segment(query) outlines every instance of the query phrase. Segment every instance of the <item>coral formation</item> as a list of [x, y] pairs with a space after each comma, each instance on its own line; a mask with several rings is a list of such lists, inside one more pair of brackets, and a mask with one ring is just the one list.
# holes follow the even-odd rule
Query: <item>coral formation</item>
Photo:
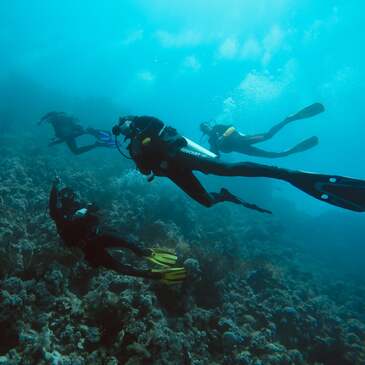
[[[77, 158], [64, 154], [59, 150], [35, 152], [34, 142], [29, 140], [17, 150], [0, 143], [2, 158], [0, 162], [0, 258], [0, 364], [15, 365], [37, 364], [68, 365], [166, 364], [217, 365], [274, 365], [297, 364], [356, 365], [365, 364], [365, 315], [363, 309], [365, 286], [357, 284], [356, 289], [345, 279], [333, 280], [333, 273], [305, 256], [299, 242], [293, 242], [287, 237], [280, 221], [274, 217], [265, 217], [233, 206], [223, 205], [207, 210], [190, 201], [167, 181], [157, 181], [149, 184], [128, 165], [115, 158], [107, 158], [102, 166], [97, 164], [103, 153]], [[103, 269], [91, 269], [77, 250], [73, 251], [63, 246], [46, 211], [49, 188], [55, 170], [87, 200], [96, 200], [109, 224], [149, 245], [158, 245], [176, 249], [189, 273], [189, 280], [181, 286], [169, 287], [152, 281], [122, 276]], [[120, 259], [136, 260], [123, 251]]]

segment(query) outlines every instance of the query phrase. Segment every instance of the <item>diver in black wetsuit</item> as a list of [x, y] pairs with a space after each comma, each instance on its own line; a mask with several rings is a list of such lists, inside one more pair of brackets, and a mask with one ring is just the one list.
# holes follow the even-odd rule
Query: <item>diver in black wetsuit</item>
[[283, 128], [290, 123], [298, 120], [312, 117], [324, 111], [324, 106], [318, 102], [307, 107], [295, 114], [287, 117], [281, 122], [271, 128], [268, 132], [254, 135], [246, 135], [237, 131], [233, 125], [225, 125], [219, 124], [212, 126], [208, 123], [200, 123], [200, 129], [203, 134], [208, 136], [208, 141], [210, 146], [210, 150], [220, 156], [220, 152], [227, 153], [236, 152], [256, 157], [273, 158], [278, 158], [287, 156], [296, 153], [303, 152], [318, 145], [318, 137], [314, 136], [304, 140], [295, 146], [287, 150], [280, 152], [274, 152], [268, 151], [258, 148], [252, 145], [269, 140]]
[[[38, 124], [45, 122], [49, 122], [53, 127], [55, 132], [55, 136], [48, 145], [51, 146], [65, 142], [73, 154], [78, 155], [89, 151], [98, 147], [114, 148], [114, 143], [112, 137], [109, 131], [107, 131], [91, 128], [84, 128], [78, 123], [77, 119], [62, 112], [49, 112], [41, 118]], [[77, 138], [84, 135], [90, 135], [96, 138], [96, 142], [94, 144], [78, 147], [76, 141]]]
[[[125, 136], [125, 140], [129, 140], [128, 151], [140, 171], [152, 180], [154, 175], [168, 177], [192, 198], [207, 207], [226, 201], [238, 204], [263, 212], [269, 213], [269, 211], [248, 203], [224, 189], [219, 192], [208, 193], [194, 175], [194, 171], [223, 176], [266, 177], [286, 181], [306, 193], [320, 200], [342, 208], [361, 212], [365, 211], [365, 181], [332, 175], [315, 174], [249, 162], [229, 163], [205, 155], [198, 149], [194, 149], [189, 140], [183, 137], [173, 128], [167, 126], [161, 121], [153, 117], [128, 116], [119, 119], [119, 123], [113, 128], [113, 133], [116, 137], [121, 134]], [[120, 152], [119, 144], [117, 143]]]
[[[50, 215], [56, 224], [58, 232], [64, 243], [68, 246], [77, 247], [83, 250], [86, 260], [94, 267], [101, 266], [115, 271], [121, 274], [160, 280], [166, 283], [179, 283], [183, 281], [185, 277], [185, 272], [184, 268], [178, 267], [173, 267], [177, 260], [177, 256], [171, 251], [158, 248], [144, 248], [137, 243], [130, 240], [126, 240], [118, 234], [107, 228], [100, 225], [99, 218], [96, 213], [97, 209], [94, 205], [89, 205], [83, 204], [77, 200], [74, 192], [69, 188], [59, 189], [60, 179], [56, 178], [51, 189], [49, 203], [49, 209]], [[126, 249], [130, 250], [137, 256], [164, 267], [161, 269], [143, 270], [135, 268], [129, 265], [124, 265], [112, 257], [107, 250], [108, 248], [115, 249]]]

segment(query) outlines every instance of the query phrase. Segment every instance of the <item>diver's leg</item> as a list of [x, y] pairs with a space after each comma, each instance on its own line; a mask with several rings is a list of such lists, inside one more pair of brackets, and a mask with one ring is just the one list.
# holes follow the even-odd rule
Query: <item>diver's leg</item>
[[85, 129], [86, 134], [88, 134], [95, 137], [96, 138], [98, 138], [98, 130], [94, 128], [89, 127]]
[[98, 238], [98, 242], [105, 248], [127, 249], [132, 251], [136, 256], [146, 259], [154, 263], [165, 267], [168, 266], [174, 266], [178, 258], [173, 251], [160, 248], [145, 248], [138, 242], [130, 239], [126, 240], [118, 234], [114, 232], [110, 231], [103, 231]]
[[303, 152], [312, 148], [318, 145], [318, 137], [311, 137], [301, 142], [292, 148], [285, 151], [278, 152], [266, 151], [246, 143], [236, 146], [235, 151], [247, 155], [267, 158], [278, 158], [288, 156], [296, 153]]
[[89, 145], [81, 147], [78, 147], [76, 143], [75, 139], [71, 139], [73, 140], [67, 140], [66, 143], [69, 148], [73, 154], [78, 155], [89, 151], [99, 146], [96, 144]]
[[96, 138], [97, 142], [100, 146], [104, 146], [106, 145], [108, 146], [113, 145], [114, 147], [115, 142], [112, 134], [110, 131], [92, 128], [88, 128], [85, 130], [87, 135], [88, 134]]
[[205, 206], [210, 207], [217, 203], [217, 196], [216, 198], [217, 193], [212, 194], [206, 191], [205, 189], [193, 173], [188, 170], [186, 170], [178, 174], [168, 174], [167, 176], [182, 190], [192, 198], [196, 201]]
[[92, 267], [102, 267], [113, 270], [120, 274], [131, 276], [148, 278], [155, 279], [153, 278], [159, 279], [160, 277], [153, 273], [149, 270], [145, 270], [137, 269], [129, 265], [123, 264], [111, 256], [107, 251], [103, 241], [101, 241], [101, 237], [98, 238], [89, 242], [84, 250], [86, 259]]
[[266, 151], [262, 149], [255, 147], [250, 144], [243, 144], [239, 146], [238, 145], [235, 149], [235, 153], [236, 152], [252, 156], [267, 158], [278, 158], [287, 156], [290, 154], [289, 151], [277, 152]]
[[208, 174], [213, 174], [221, 176], [263, 177], [273, 178], [285, 181], [315, 198], [325, 202], [342, 208], [361, 212], [365, 211], [365, 180], [348, 178], [343, 176], [319, 174], [292, 170], [266, 165], [248, 162], [230, 163], [223, 162], [216, 159], [207, 158], [195, 155], [185, 152], [180, 152], [176, 157], [176, 162], [182, 166]]
[[196, 155], [188, 152], [180, 151], [175, 158], [177, 164], [187, 169], [199, 171], [205, 174], [212, 174], [220, 176], [231, 176], [254, 177], [266, 177], [284, 180], [290, 175], [290, 171], [286, 169], [267, 165], [249, 162], [228, 163], [221, 160]]
[[265, 140], [272, 138], [275, 135], [281, 130], [288, 124], [293, 121], [289, 116], [279, 123], [275, 125], [267, 132], [263, 134]]
[[271, 212], [265, 209], [263, 209], [254, 204], [249, 203], [233, 194], [225, 188], [221, 188], [220, 192], [214, 192], [208, 193], [196, 177], [191, 171], [186, 171], [182, 174], [173, 174], [168, 176], [171, 180], [187, 194], [196, 201], [206, 207], [211, 207], [216, 204], [223, 202], [230, 202], [236, 204], [241, 205], [247, 208], [270, 214]]
[[99, 236], [98, 241], [102, 243], [105, 248], [121, 248], [131, 250], [135, 254], [140, 257], [145, 256], [149, 256], [150, 250], [144, 248], [138, 243], [129, 239], [128, 241], [119, 235], [113, 232], [109, 232], [105, 231]]
[[123, 264], [115, 259], [105, 251], [100, 258], [100, 263], [98, 266], [113, 270], [119, 274], [136, 277], [156, 280], [160, 280], [165, 283], [170, 284], [181, 284], [185, 280], [186, 276], [186, 270], [182, 267], [171, 267], [159, 269], [155, 269], [149, 270], [136, 268], [130, 265]]
[[263, 142], [269, 140], [288, 124], [293, 121], [289, 118], [290, 117], [286, 118], [281, 122], [275, 125], [268, 131], [267, 132], [253, 135], [246, 135], [241, 137], [243, 137], [243, 141], [246, 145], [249, 144], [254, 144]]
[[279, 132], [283, 128], [288, 124], [294, 121], [311, 118], [321, 113], [325, 110], [323, 105], [319, 103], [314, 103], [291, 115], [287, 117], [282, 121], [271, 128], [268, 132], [261, 134], [249, 136], [246, 136], [247, 142], [251, 141], [251, 143], [256, 143], [263, 142], [271, 138]]

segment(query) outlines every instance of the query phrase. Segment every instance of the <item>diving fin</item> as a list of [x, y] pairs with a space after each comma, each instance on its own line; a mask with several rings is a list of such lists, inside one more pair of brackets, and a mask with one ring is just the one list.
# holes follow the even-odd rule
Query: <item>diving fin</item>
[[351, 178], [333, 175], [327, 175], [296, 171], [292, 171], [286, 180], [299, 189], [315, 198], [327, 203], [333, 205], [346, 209], [359, 212], [365, 212], [365, 181]]
[[170, 285], [171, 284], [181, 284], [186, 278], [187, 274], [185, 268], [181, 267], [180, 267], [175, 268], [157, 269], [152, 269], [151, 272], [158, 275], [159, 276], [162, 283]]
[[104, 130], [97, 129], [91, 128], [87, 128], [86, 131], [90, 134], [94, 136], [97, 140], [99, 144], [104, 146], [114, 148], [115, 146], [115, 140], [112, 133], [108, 131]]
[[294, 114], [286, 118], [291, 120], [289, 121], [292, 121], [309, 118], [313, 117], [325, 111], [325, 110], [324, 106], [320, 103], [315, 103], [313, 104], [308, 106]]
[[154, 248], [150, 249], [150, 254], [145, 258], [149, 261], [155, 264], [157, 264], [164, 267], [170, 267], [175, 265], [178, 258], [174, 252], [166, 249], [158, 248]]
[[292, 154], [295, 153], [303, 152], [312, 148], [318, 145], [319, 141], [318, 137], [314, 136], [313, 136], [301, 142], [289, 150], [288, 149], [288, 153]]

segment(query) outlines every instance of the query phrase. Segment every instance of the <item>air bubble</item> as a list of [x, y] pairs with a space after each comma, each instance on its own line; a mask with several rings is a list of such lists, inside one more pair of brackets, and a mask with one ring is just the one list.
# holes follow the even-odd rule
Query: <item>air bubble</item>
[[332, 183], [336, 183], [337, 182], [337, 178], [333, 177], [332, 177], [328, 180]]
[[323, 200], [328, 200], [329, 196], [326, 194], [322, 194], [321, 197]]

